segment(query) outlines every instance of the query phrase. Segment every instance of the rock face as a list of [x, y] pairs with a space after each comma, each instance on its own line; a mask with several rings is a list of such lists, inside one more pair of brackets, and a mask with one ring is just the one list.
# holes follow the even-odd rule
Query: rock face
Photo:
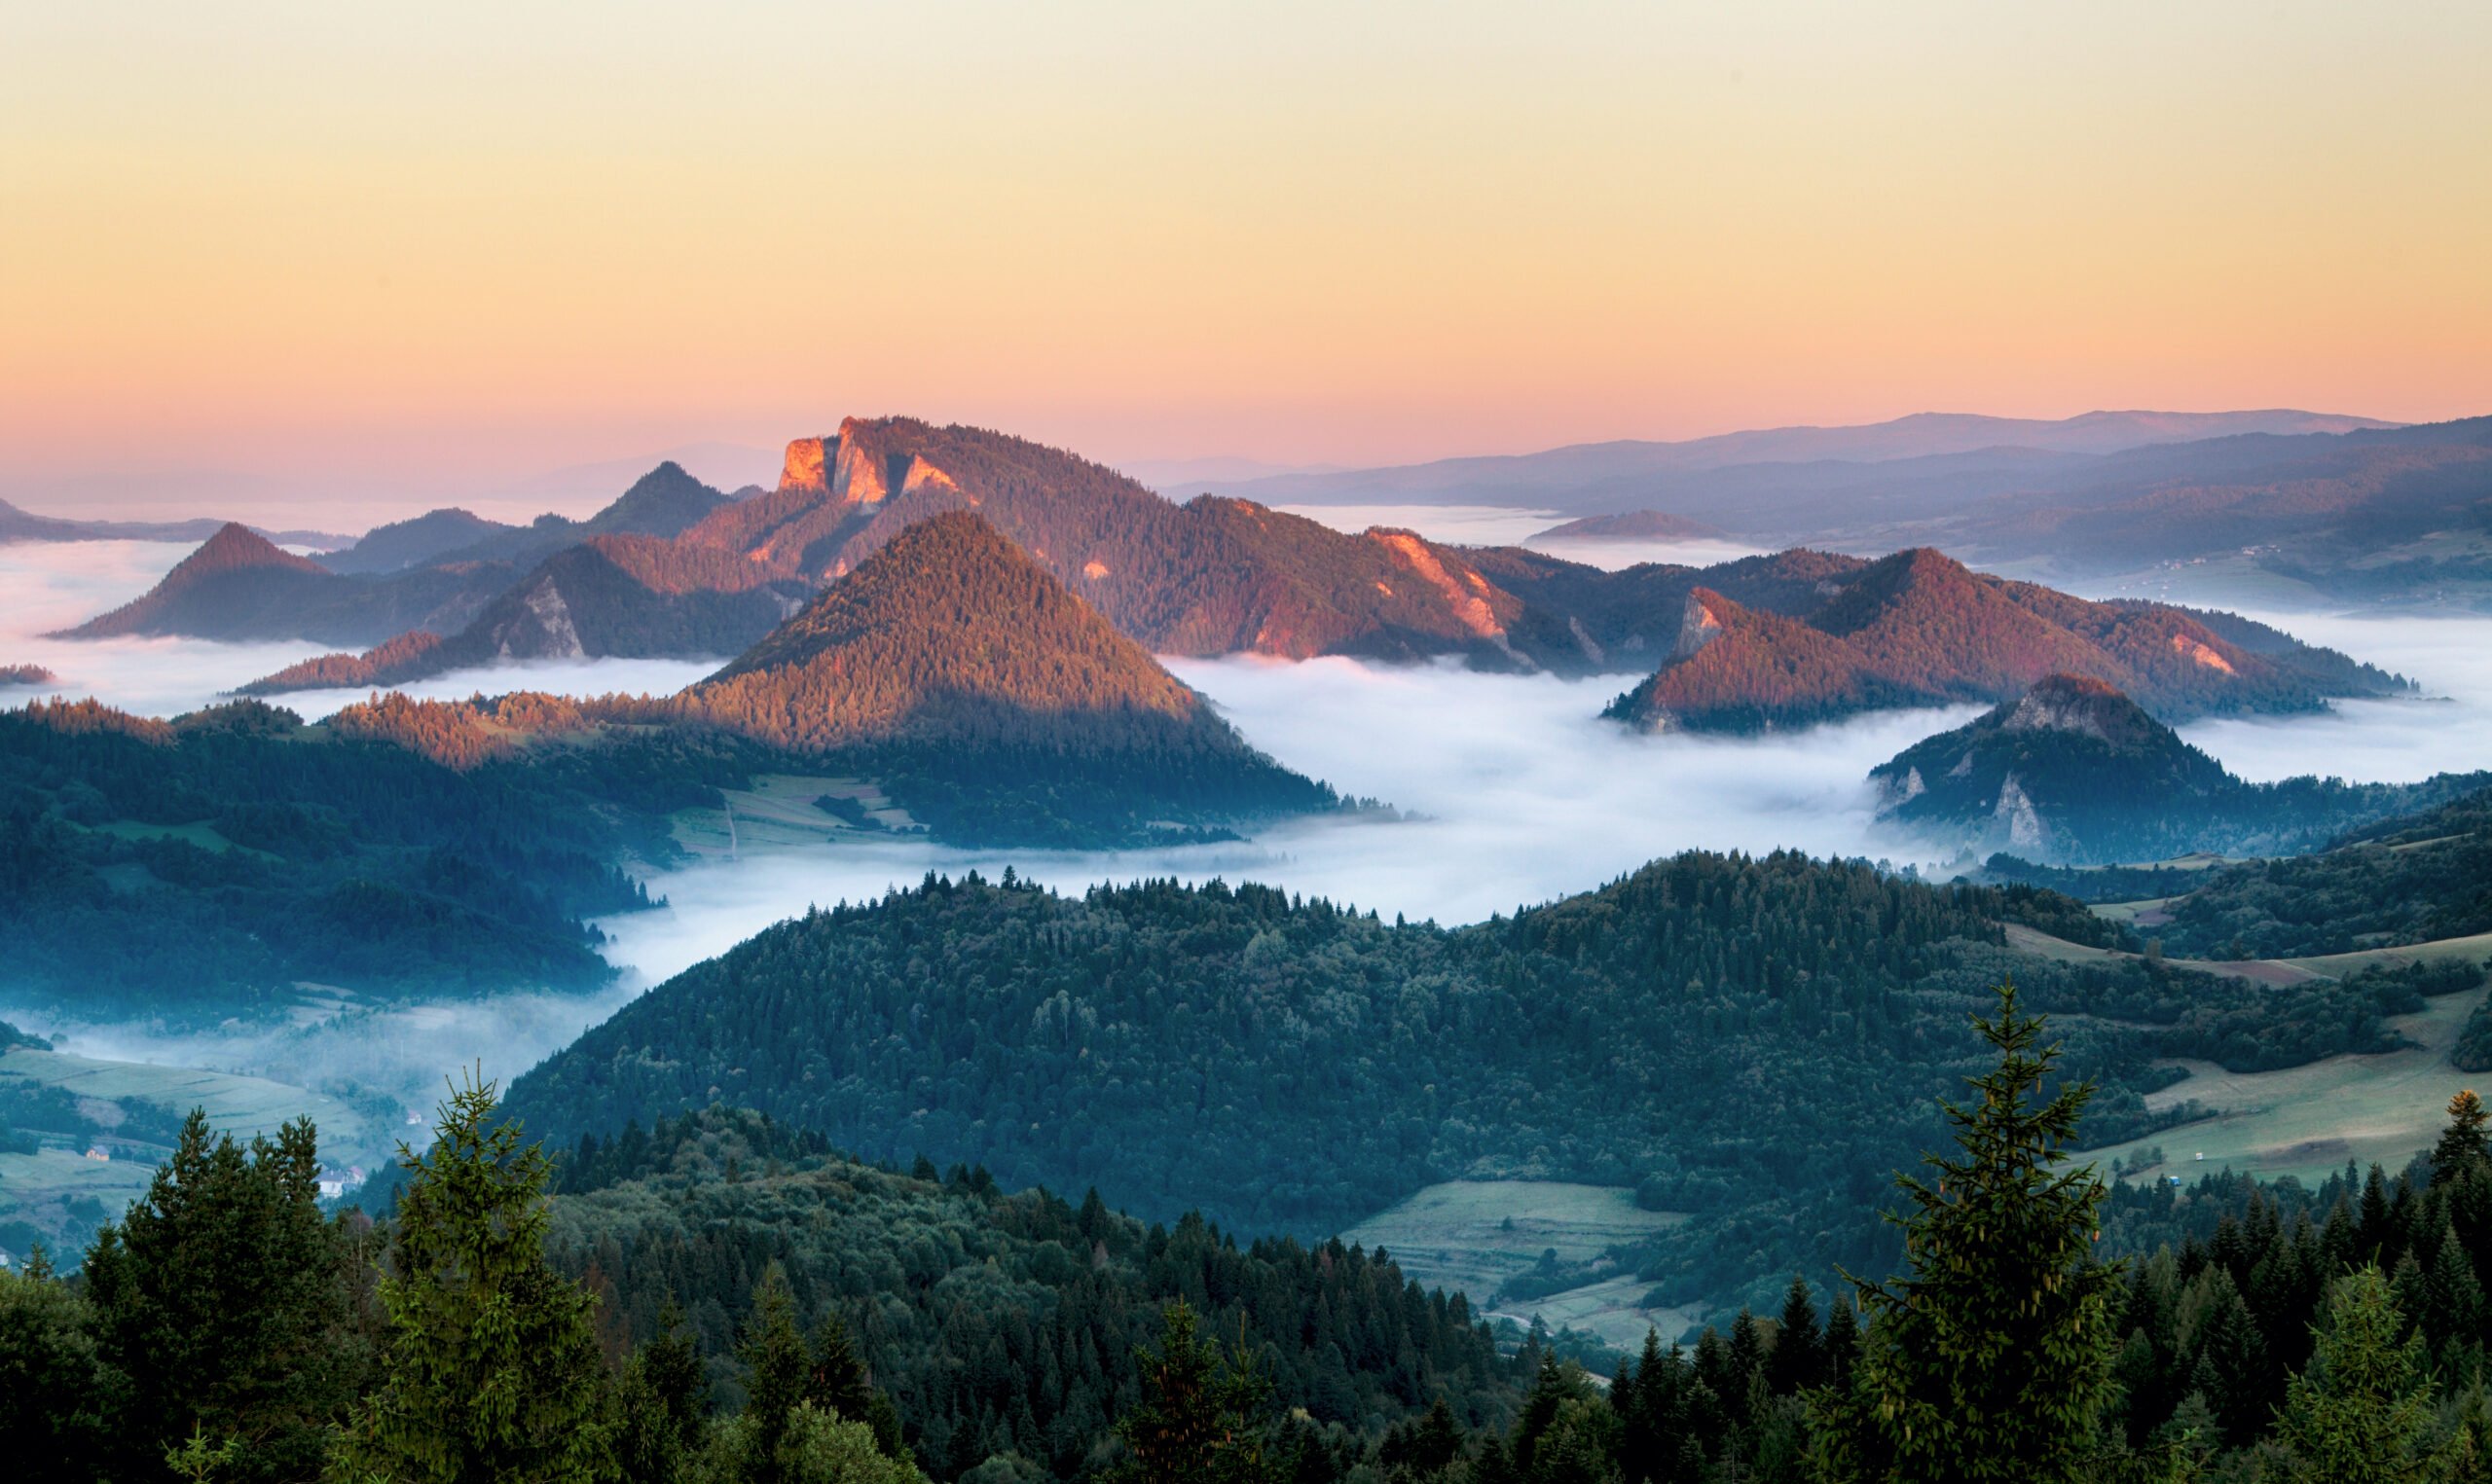
[[826, 448], [835, 448], [839, 440], [835, 435], [829, 438], [811, 437], [792, 440], [787, 447], [777, 489], [783, 492], [827, 492], [826, 464]]

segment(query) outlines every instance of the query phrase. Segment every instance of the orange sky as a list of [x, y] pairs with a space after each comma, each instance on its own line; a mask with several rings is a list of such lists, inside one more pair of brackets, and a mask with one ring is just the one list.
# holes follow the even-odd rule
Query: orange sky
[[770, 446], [857, 411], [979, 420], [1118, 459], [1209, 454], [1368, 462], [1944, 409], [2052, 416], [2102, 407], [2294, 406], [2421, 420], [2492, 409], [2492, 6], [2261, 4], [2019, 6], [899, 5], [548, 7], [13, 6], [0, 20], [0, 482], [143, 469], [245, 471], [341, 493], [464, 487], [710, 438]]

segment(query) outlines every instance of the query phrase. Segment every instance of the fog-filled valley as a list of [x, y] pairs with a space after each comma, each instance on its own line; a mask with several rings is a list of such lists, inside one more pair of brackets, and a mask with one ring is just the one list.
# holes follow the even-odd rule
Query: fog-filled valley
[[[445, 1072], [479, 1063], [490, 1075], [514, 1076], [636, 993], [810, 907], [869, 900], [931, 874], [1017, 874], [1064, 891], [1148, 878], [1259, 883], [1393, 917], [1461, 924], [1593, 887], [1660, 857], [1690, 849], [1868, 859], [1943, 878], [1952, 863], [1880, 819], [1868, 771], [1919, 739], [1964, 722], [1976, 706], [1883, 712], [1806, 730], [1745, 739], [1632, 732], [1598, 718], [1618, 680], [1481, 672], [1448, 662], [1395, 666], [1336, 657], [1295, 663], [1244, 657], [1167, 662], [1258, 747], [1347, 795], [1377, 798], [1399, 814], [1285, 821], [1242, 841], [1110, 851], [965, 849], [901, 838], [783, 842], [751, 829], [732, 852], [712, 842], [646, 882], [659, 906], [600, 921], [617, 988], [581, 998], [511, 984], [507, 994], [330, 1013], [299, 1010], [291, 1024], [238, 1026], [227, 1035], [97, 1023], [0, 995], [0, 1014], [91, 1056], [191, 1064], [311, 1085], [345, 1080], [421, 1106]], [[2492, 733], [2492, 618], [2309, 612], [2253, 616], [2417, 680], [2423, 700], [2340, 702], [2326, 715], [2200, 719], [2181, 735], [2254, 781], [2315, 774], [2399, 783], [2480, 764], [2478, 739]], [[199, 707], [308, 646], [164, 638], [47, 639], [41, 635], [140, 593], [187, 551], [170, 543], [82, 542], [0, 547], [0, 580], [11, 592], [0, 659], [45, 664], [59, 680], [15, 693], [87, 696], [156, 716]], [[524, 662], [448, 674], [407, 688], [432, 697], [529, 689], [574, 696], [672, 691], [715, 668], [705, 660]], [[1347, 529], [1377, 519], [1409, 519], [1441, 539], [1512, 540], [1541, 527], [1536, 512], [1458, 509], [1322, 510]], [[1640, 560], [1720, 560], [1717, 549], [1634, 544], [1574, 553], [1611, 566]], [[269, 698], [316, 721], [361, 694], [331, 689]]]

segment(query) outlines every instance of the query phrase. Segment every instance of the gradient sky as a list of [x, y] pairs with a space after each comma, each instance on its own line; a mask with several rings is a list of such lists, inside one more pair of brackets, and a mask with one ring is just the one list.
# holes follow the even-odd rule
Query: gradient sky
[[2056, 416], [2099, 407], [2302, 407], [2413, 420], [2492, 411], [2492, 15], [2483, 4], [1683, 5], [704, 5], [145, 6], [98, 1], [0, 11], [0, 484], [151, 471], [236, 470], [343, 496], [485, 488], [534, 470], [714, 439], [771, 446], [858, 411], [998, 424], [1114, 460], [1232, 453], [1282, 461], [1381, 461], [1942, 409]]

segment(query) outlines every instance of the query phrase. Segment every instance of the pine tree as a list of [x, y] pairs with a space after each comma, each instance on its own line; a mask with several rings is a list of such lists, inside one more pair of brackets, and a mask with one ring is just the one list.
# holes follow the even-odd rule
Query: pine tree
[[195, 1109], [185, 1121], [173, 1151], [122, 1222], [100, 1232], [86, 1262], [87, 1292], [94, 1308], [100, 1360], [119, 1374], [127, 1391], [115, 1434], [128, 1453], [124, 1469], [150, 1469], [197, 1431], [215, 1444], [240, 1438], [221, 1476], [232, 1479], [298, 1477], [318, 1467], [331, 1424], [340, 1420], [362, 1375], [358, 1347], [346, 1336], [345, 1249], [318, 1210], [316, 1134], [309, 1121], [296, 1121], [245, 1150], [229, 1136], [213, 1137], [203, 1113]]
[[470, 1077], [442, 1109], [433, 1147], [421, 1157], [400, 1146], [407, 1181], [381, 1295], [392, 1334], [382, 1386], [339, 1445], [338, 1458], [348, 1477], [410, 1484], [583, 1484], [611, 1474], [605, 1374], [598, 1344], [592, 1296], [552, 1270], [545, 1257], [547, 1157], [512, 1121], [494, 1122], [495, 1085]]
[[1816, 1409], [1818, 1465], [1832, 1478], [2047, 1483], [2080, 1478], [2110, 1394], [2119, 1276], [2091, 1255], [2105, 1188], [2091, 1166], [2061, 1167], [2062, 1153], [2075, 1133], [2091, 1086], [2064, 1086], [2046, 1104], [2032, 1105], [2056, 1059], [2057, 1047], [2041, 1047], [2042, 1021], [2019, 1014], [2013, 984], [2001, 985], [1997, 1018], [1975, 1026], [2000, 1057], [1997, 1069], [1968, 1081], [1981, 1097], [1975, 1107], [1947, 1106], [1961, 1157], [1926, 1156], [1940, 1176], [1934, 1186], [1908, 1176], [1897, 1179], [1916, 1209], [1902, 1219], [1911, 1276], [1884, 1285], [1855, 1281], [1871, 1319], [1851, 1384], [1847, 1392], [1823, 1394]]
[[1183, 1300], [1167, 1305], [1157, 1353], [1137, 1352], [1142, 1371], [1142, 1398], [1116, 1421], [1116, 1430], [1127, 1454], [1111, 1475], [1121, 1484], [1264, 1484], [1275, 1475], [1265, 1457], [1260, 1413], [1269, 1393], [1270, 1385], [1242, 1349], [1226, 1357], [1212, 1344], [1197, 1337], [1195, 1314]]
[[2437, 1140], [2431, 1157], [2435, 1184], [2446, 1181], [2492, 1157], [2492, 1140], [2487, 1140], [2486, 1125], [2492, 1116], [2473, 1089], [2459, 1091], [2446, 1105], [2449, 1122]]
[[1795, 1394], [1822, 1384], [1824, 1359], [1814, 1301], [1806, 1279], [1796, 1274], [1789, 1285], [1768, 1365], [1769, 1385], [1777, 1395]]
[[682, 1312], [671, 1297], [661, 1311], [656, 1336], [632, 1354], [617, 1390], [616, 1460], [621, 1476], [638, 1484], [671, 1484], [681, 1475], [686, 1461], [698, 1453], [707, 1406], [708, 1387], [696, 1340], [684, 1326]]
[[2422, 1370], [2423, 1342], [2419, 1334], [2402, 1335], [2406, 1326], [2377, 1267], [2367, 1266], [2331, 1284], [2311, 1364], [2290, 1382], [2278, 1431], [2298, 1460], [2302, 1477], [2330, 1484], [2416, 1484], [2430, 1476], [2435, 1463], [2424, 1442], [2434, 1414], [2432, 1383]]

